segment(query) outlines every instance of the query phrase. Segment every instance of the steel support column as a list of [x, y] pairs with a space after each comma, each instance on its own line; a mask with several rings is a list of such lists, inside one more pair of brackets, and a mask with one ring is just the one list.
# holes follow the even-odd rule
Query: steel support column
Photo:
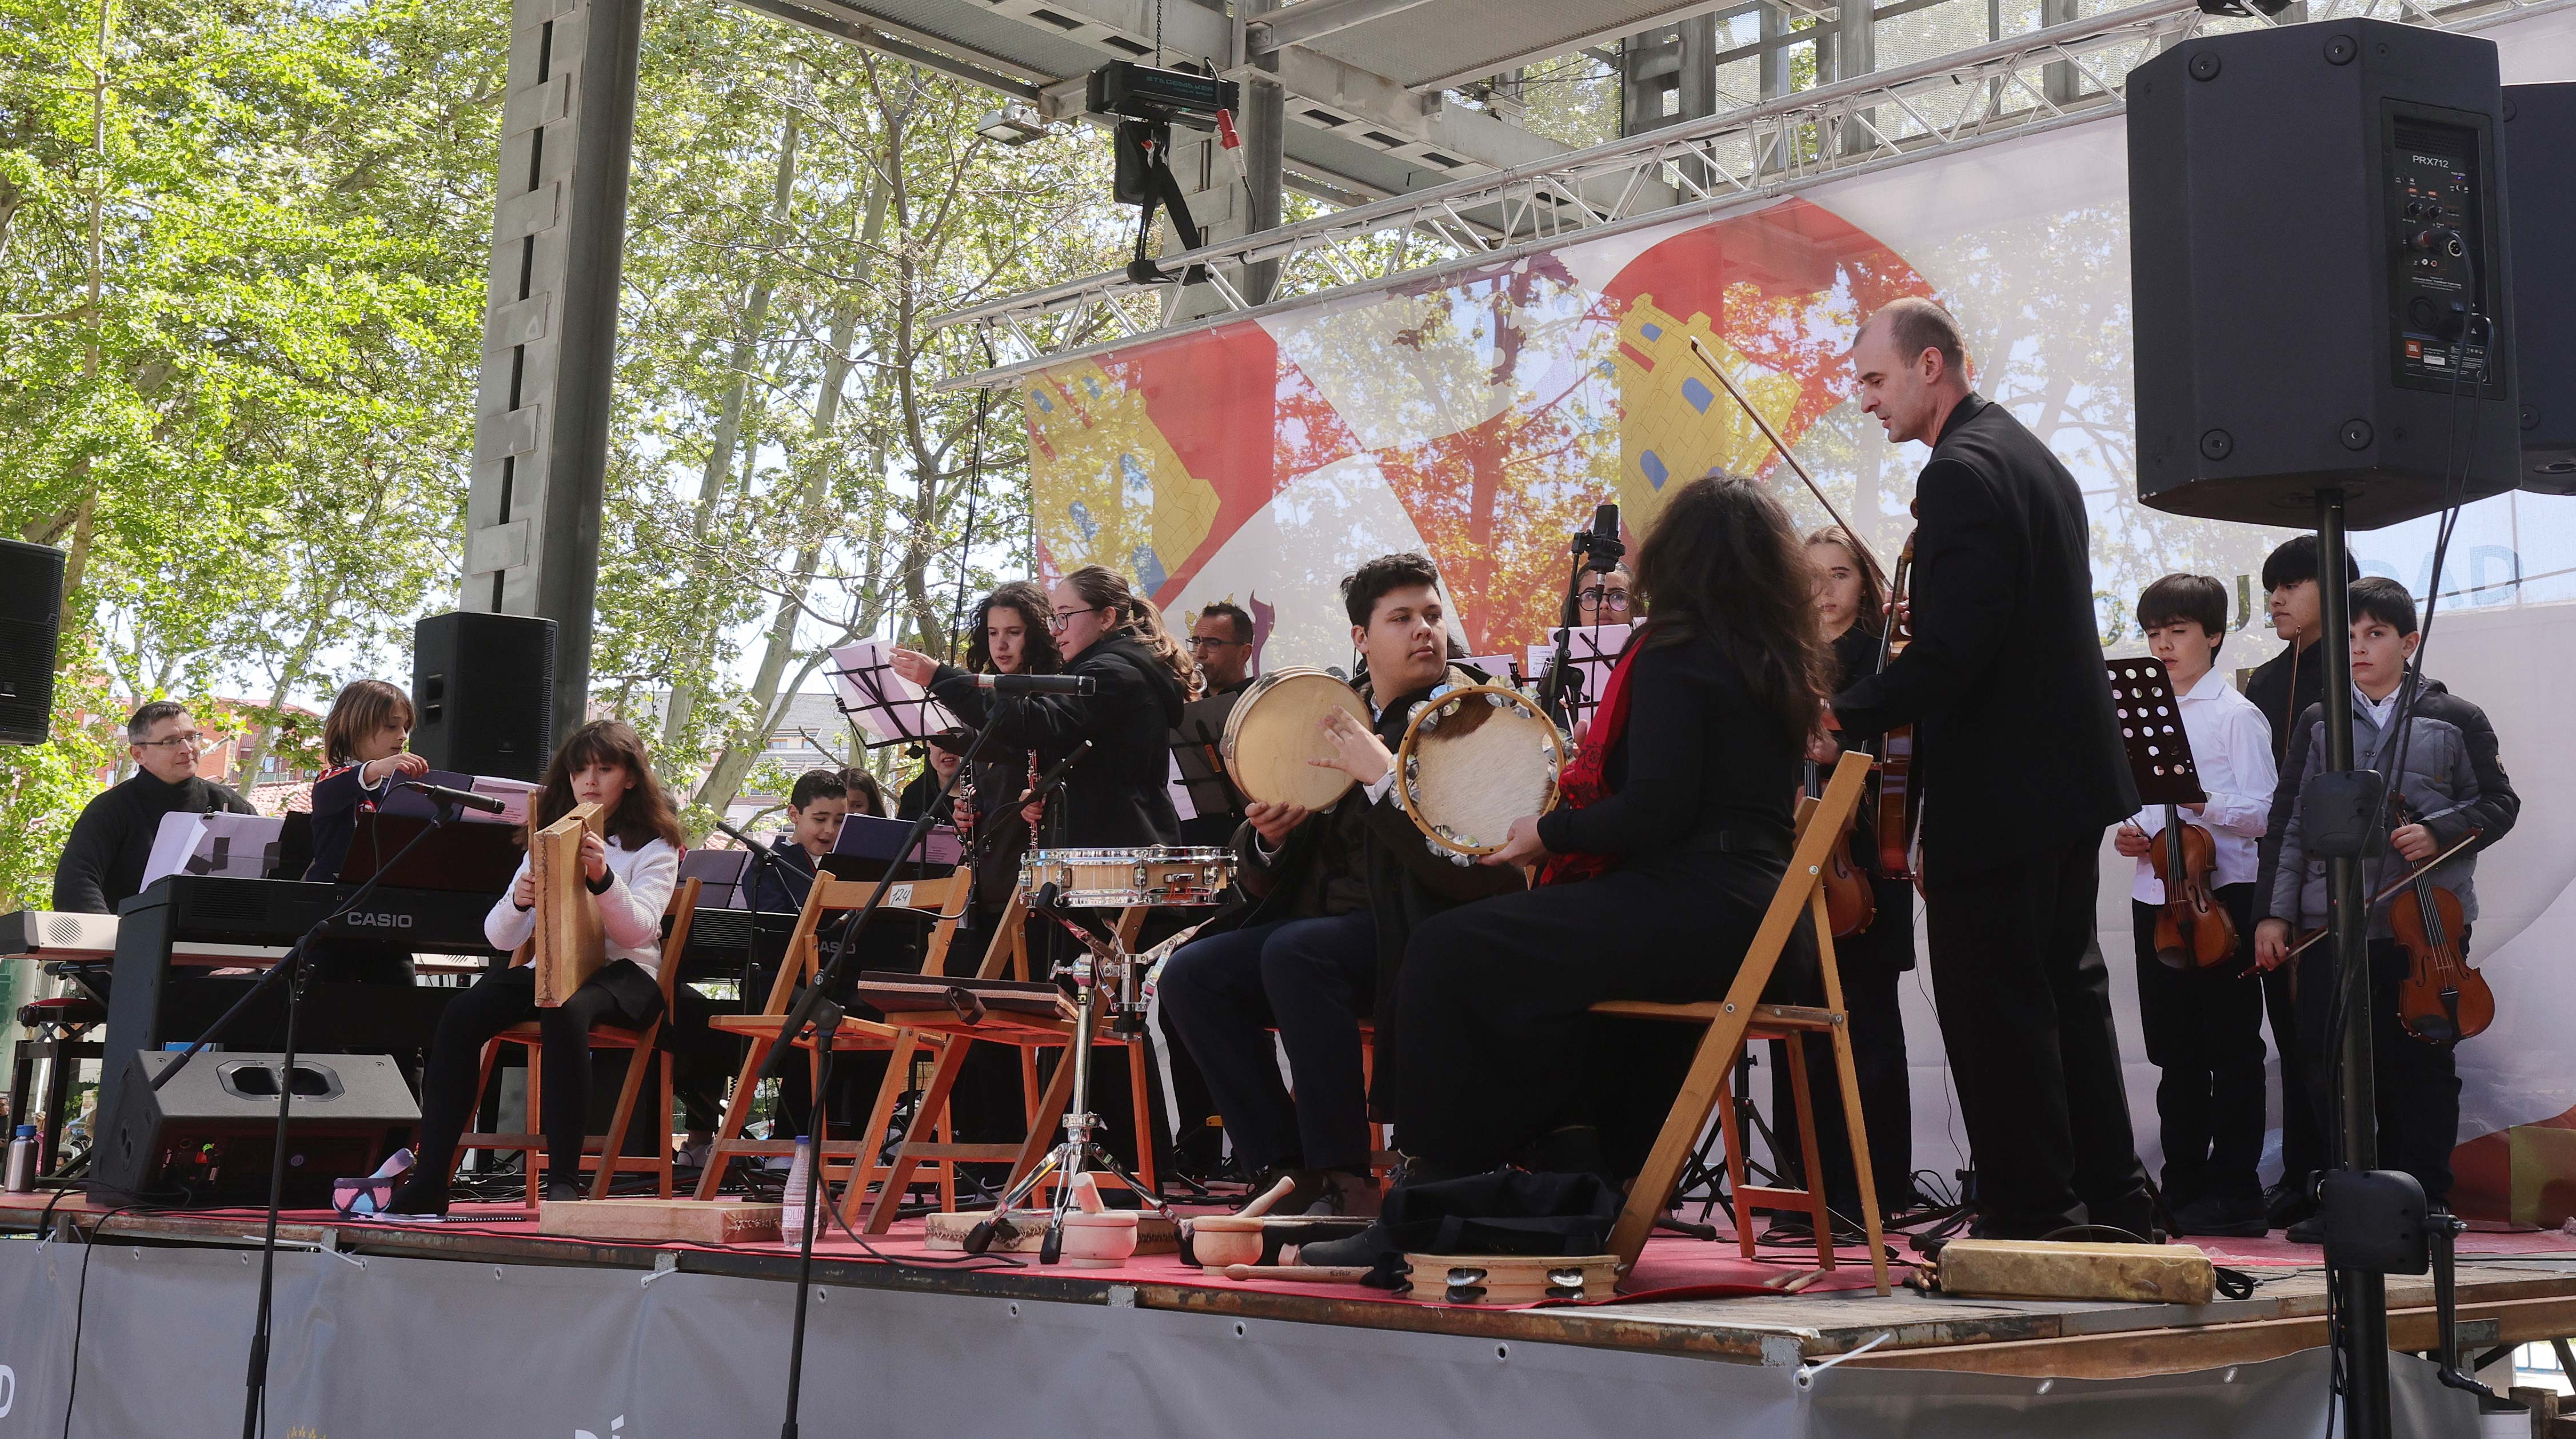
[[568, 734], [585, 716], [614, 370], [619, 288], [640, 55], [642, 0], [514, 0], [509, 65], [460, 608], [540, 615], [557, 621], [556, 733]]

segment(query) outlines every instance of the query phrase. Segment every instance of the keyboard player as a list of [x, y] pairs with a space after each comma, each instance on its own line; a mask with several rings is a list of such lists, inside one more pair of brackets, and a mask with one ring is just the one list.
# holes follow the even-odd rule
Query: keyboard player
[[239, 792], [197, 774], [198, 758], [207, 746], [192, 716], [182, 705], [169, 701], [154, 701], [137, 708], [126, 725], [128, 747], [138, 772], [91, 800], [76, 821], [54, 873], [52, 909], [63, 912], [113, 914], [121, 903], [138, 893], [162, 819], [171, 813], [255, 813]]

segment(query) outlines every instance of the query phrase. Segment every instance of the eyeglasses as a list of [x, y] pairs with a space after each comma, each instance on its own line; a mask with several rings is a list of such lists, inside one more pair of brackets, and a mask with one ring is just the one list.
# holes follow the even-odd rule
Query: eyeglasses
[[1194, 650], [1206, 648], [1220, 648], [1248, 645], [1250, 641], [1237, 641], [1205, 636], [1192, 636], [1186, 641], [1189, 647]]
[[1605, 591], [1597, 588], [1580, 591], [1578, 597], [1585, 608], [1606, 609], [1622, 613], [1628, 612], [1631, 605], [1631, 594], [1624, 590]]
[[208, 747], [202, 733], [192, 731], [149, 741], [130, 741], [136, 748], [169, 750], [175, 752], [183, 748], [191, 752], [202, 752]]
[[1104, 607], [1090, 607], [1081, 609], [1056, 611], [1049, 619], [1047, 623], [1051, 630], [1064, 630], [1075, 615], [1100, 613]]

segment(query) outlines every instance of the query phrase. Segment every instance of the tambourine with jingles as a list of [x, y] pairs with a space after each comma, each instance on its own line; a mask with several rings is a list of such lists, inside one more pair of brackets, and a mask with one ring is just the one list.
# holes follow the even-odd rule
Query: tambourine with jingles
[[1545, 812], [1554, 804], [1565, 754], [1563, 735], [1531, 699], [1506, 685], [1477, 685], [1441, 690], [1415, 710], [1396, 758], [1398, 803], [1424, 834], [1445, 848], [1467, 855], [1489, 855], [1504, 846], [1512, 820]]

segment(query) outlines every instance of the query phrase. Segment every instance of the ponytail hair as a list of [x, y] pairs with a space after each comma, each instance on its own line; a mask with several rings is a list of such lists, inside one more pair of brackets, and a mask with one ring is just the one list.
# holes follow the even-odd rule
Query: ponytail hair
[[1169, 632], [1151, 602], [1136, 594], [1124, 576], [1099, 565], [1084, 566], [1065, 576], [1063, 582], [1072, 587], [1091, 608], [1117, 611], [1117, 619], [1108, 626], [1108, 637], [1129, 636], [1139, 641], [1174, 675], [1186, 696], [1196, 697], [1202, 684], [1194, 661]]

